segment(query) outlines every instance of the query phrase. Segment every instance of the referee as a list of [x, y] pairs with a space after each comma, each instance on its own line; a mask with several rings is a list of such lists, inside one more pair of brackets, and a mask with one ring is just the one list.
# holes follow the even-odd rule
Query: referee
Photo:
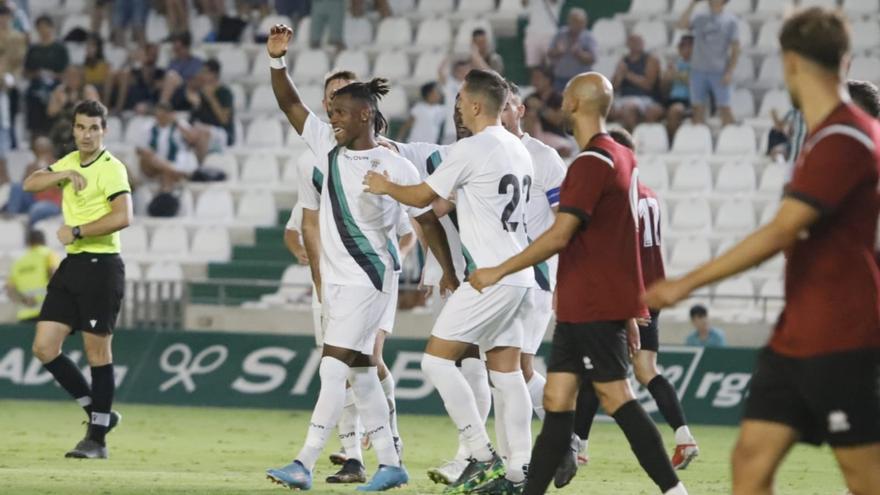
[[[111, 347], [112, 335], [124, 290], [124, 266], [120, 256], [120, 230], [128, 226], [132, 218], [132, 205], [126, 166], [104, 148], [103, 141], [106, 128], [107, 109], [98, 101], [86, 100], [77, 104], [74, 111], [73, 134], [77, 150], [65, 156], [47, 169], [34, 172], [24, 181], [24, 190], [36, 193], [52, 187], [61, 187], [64, 224], [58, 229], [57, 237], [66, 247], [67, 255], [49, 282], [47, 294], [39, 314], [33, 346], [34, 354], [61, 385], [85, 411], [89, 418], [87, 435], [65, 456], [72, 458], [108, 458], [105, 436], [120, 420], [120, 415], [111, 409], [115, 386]], [[61, 350], [64, 338], [77, 331], [82, 331], [85, 353], [91, 369], [92, 382], [91, 387], [75, 364]]]

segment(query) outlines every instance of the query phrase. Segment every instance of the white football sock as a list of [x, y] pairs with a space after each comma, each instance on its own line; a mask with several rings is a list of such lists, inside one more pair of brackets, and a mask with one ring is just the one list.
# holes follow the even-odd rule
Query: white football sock
[[532, 407], [527, 387], [522, 372], [518, 371], [505, 373], [490, 370], [491, 381], [503, 397], [502, 402], [502, 416], [505, 426], [507, 441], [510, 450], [505, 477], [514, 482], [522, 482], [525, 478], [525, 470], [530, 460], [532, 444], [531, 428]]
[[496, 438], [495, 445], [498, 455], [505, 459], [509, 459], [510, 455], [510, 451], [504, 417], [504, 398], [499, 388], [492, 386], [491, 391], [493, 401], [494, 419], [495, 434]]
[[379, 464], [390, 466], [400, 466], [400, 459], [394, 444], [390, 428], [388, 404], [383, 394], [376, 367], [352, 367], [349, 376], [349, 380], [363, 425], [376, 453]]
[[459, 433], [458, 437], [459, 441], [457, 451], [454, 458], [456, 460], [462, 461], [466, 461], [470, 456], [470, 452], [467, 446], [467, 441], [463, 435]]
[[331, 432], [337, 425], [345, 403], [345, 383], [349, 368], [345, 363], [334, 358], [325, 356], [321, 360], [319, 368], [319, 374], [321, 381], [320, 391], [315, 405], [304, 444], [296, 458], [309, 470], [313, 472], [315, 463], [326, 443]]
[[675, 486], [665, 492], [664, 491], [664, 495], [689, 495], [683, 484], [680, 482]]
[[467, 381], [473, 393], [481, 421], [485, 424], [491, 408], [492, 397], [489, 384], [488, 373], [485, 364], [482, 360], [475, 358], [466, 358], [461, 360], [461, 373]]
[[677, 445], [688, 444], [697, 444], [691, 433], [687, 425], [683, 425], [675, 431], [675, 440]]
[[353, 393], [351, 388], [346, 388], [345, 405], [337, 428], [340, 441], [345, 455], [363, 462], [363, 458], [360, 437], [361, 427]]
[[489, 439], [479, 413], [473, 393], [463, 375], [455, 365], [454, 361], [437, 357], [424, 353], [421, 365], [423, 372], [435, 387], [443, 400], [447, 412], [463, 436], [470, 454], [479, 461], [487, 461], [491, 459], [493, 454]]
[[532, 408], [539, 420], [544, 421], [545, 413], [543, 405], [543, 399], [544, 387], [546, 383], [546, 379], [539, 373], [533, 372], [531, 379], [527, 382], [527, 386], [532, 403]]
[[395, 382], [390, 372], [386, 376], [380, 383], [389, 407], [389, 420], [392, 436], [396, 438], [400, 438], [397, 419], [397, 412], [395, 396]]

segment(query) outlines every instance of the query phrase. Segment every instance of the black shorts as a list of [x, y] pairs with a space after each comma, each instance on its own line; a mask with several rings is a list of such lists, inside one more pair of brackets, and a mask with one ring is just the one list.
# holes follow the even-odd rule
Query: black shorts
[[584, 323], [574, 323], [558, 322], [553, 335], [552, 348], [547, 368], [548, 372], [565, 372], [585, 375], [593, 381], [601, 383], [626, 379], [629, 362], [625, 321], [599, 321]]
[[652, 309], [650, 312], [651, 321], [646, 327], [639, 326], [640, 338], [640, 346], [641, 350], [651, 351], [656, 353], [659, 349], [659, 339], [658, 318], [661, 311]]
[[862, 350], [836, 353], [812, 358], [788, 358], [765, 347], [759, 355], [744, 413], [744, 419], [770, 421], [787, 425], [798, 431], [802, 442], [819, 445], [826, 442], [833, 447], [857, 446], [880, 442], [880, 350]]
[[46, 297], [42, 306], [39, 320], [60, 322], [71, 327], [72, 332], [81, 331], [98, 334], [110, 334], [114, 330], [124, 292], [125, 282], [125, 273], [123, 261], [118, 254], [104, 254], [80, 253], [68, 255], [61, 263], [49, 283]]

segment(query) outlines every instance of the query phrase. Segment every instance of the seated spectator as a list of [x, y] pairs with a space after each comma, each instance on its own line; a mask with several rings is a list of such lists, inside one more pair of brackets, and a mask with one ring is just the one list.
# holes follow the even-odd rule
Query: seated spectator
[[563, 2], [559, 0], [522, 0], [527, 9], [528, 23], [525, 31], [524, 42], [525, 62], [527, 68], [532, 69], [544, 66], [547, 60], [547, 52], [558, 29], [558, 22]]
[[186, 140], [194, 145], [200, 163], [209, 152], [221, 152], [234, 143], [234, 104], [232, 91], [220, 82], [221, 66], [214, 58], [205, 62], [200, 74], [175, 93], [172, 103], [173, 108], [177, 110], [187, 110], [191, 112], [192, 129], [181, 129]]
[[62, 81], [52, 92], [47, 109], [47, 116], [50, 120], [49, 136], [60, 157], [76, 150], [73, 134], [74, 109], [77, 103], [84, 100], [92, 100], [101, 101], [97, 90], [94, 86], [85, 83], [84, 68], [78, 65], [71, 65], [65, 70]]
[[126, 46], [126, 35], [130, 33], [134, 42], [140, 47], [146, 42], [145, 29], [151, 2], [144, 0], [114, 0], [112, 3], [112, 25], [111, 38], [114, 44], [121, 47]]
[[454, 116], [456, 98], [467, 74], [471, 69], [470, 62], [463, 60], [456, 60], [450, 70], [449, 65], [449, 59], [445, 58], [438, 69], [438, 82], [442, 88], [444, 103], [446, 110], [446, 119], [442, 143], [446, 144], [454, 142], [456, 139]]
[[317, 49], [321, 45], [325, 30], [328, 30], [328, 38], [329, 44], [333, 45], [337, 50], [341, 50], [345, 48], [343, 37], [343, 30], [346, 7], [346, 0], [312, 0], [311, 14], [311, 20], [309, 34], [309, 44], [312, 49]]
[[189, 0], [166, 0], [163, 2], [158, 2], [157, 6], [161, 5], [164, 9], [165, 15], [167, 22], [168, 28], [172, 38], [184, 35], [189, 36]]
[[49, 16], [42, 15], [36, 21], [36, 27], [38, 34], [38, 41], [29, 47], [25, 59], [25, 75], [30, 82], [25, 95], [27, 128], [33, 135], [45, 135], [49, 130], [51, 123], [47, 115], [47, 107], [53, 90], [61, 78], [62, 74], [69, 64], [69, 56], [65, 45], [56, 39], [55, 24]]
[[540, 119], [543, 131], [565, 137], [565, 118], [561, 109], [562, 105], [562, 94], [553, 87], [553, 74], [549, 69], [543, 68], [532, 70], [531, 77], [531, 83], [534, 89], [534, 95], [538, 97], [540, 104], [537, 108], [537, 112]]
[[16, 77], [21, 77], [24, 64], [24, 60], [27, 49], [27, 37], [22, 33], [14, 29], [12, 25], [12, 11], [5, 5], [0, 5], [0, 62], [4, 62], [6, 70]]
[[[310, 0], [275, 0], [275, 9], [277, 14], [289, 17], [292, 22], [291, 26], [298, 26], [301, 18], [308, 16], [310, 8]], [[361, 0], [353, 0], [353, 4], [358, 1], [363, 1]]]
[[674, 62], [668, 67], [664, 76], [664, 87], [668, 88], [666, 101], [667, 109], [667, 131], [671, 141], [686, 116], [690, 106], [690, 63], [693, 46], [693, 35], [683, 35], [680, 39], [678, 45], [678, 55]]
[[657, 57], [645, 51], [643, 38], [637, 34], [631, 34], [626, 41], [629, 51], [619, 62], [612, 79], [612, 83], [616, 93], [614, 101], [613, 120], [620, 122], [630, 133], [641, 121], [657, 122], [663, 117], [663, 108], [657, 101], [660, 77], [660, 63]]
[[577, 144], [570, 138], [553, 133], [545, 131], [540, 113], [544, 107], [544, 104], [536, 93], [533, 93], [524, 99], [525, 111], [522, 122], [522, 127], [525, 132], [547, 145], [553, 148], [564, 158], [571, 156], [577, 148]]
[[6, 284], [6, 291], [12, 301], [20, 306], [16, 316], [19, 322], [34, 322], [38, 319], [43, 301], [46, 296], [48, 283], [59, 264], [59, 258], [52, 250], [45, 245], [45, 237], [42, 231], [33, 230], [28, 232], [26, 242], [28, 248], [24, 254], [15, 261], [11, 268]]
[[410, 116], [400, 129], [397, 136], [397, 141], [414, 142], [439, 143], [444, 133], [444, 126], [446, 118], [446, 109], [443, 103], [443, 97], [437, 82], [425, 83], [421, 88], [422, 101], [415, 104], [410, 111]]
[[346, 47], [358, 47], [370, 44], [373, 40], [373, 26], [371, 21], [366, 15], [366, 9], [364, 0], [352, 0], [350, 8], [350, 15], [345, 17], [344, 22], [344, 31], [343, 36]]
[[554, 84], [555, 89], [561, 92], [572, 77], [581, 73], [590, 71], [596, 60], [596, 55], [598, 46], [596, 40], [587, 28], [588, 24], [588, 17], [586, 11], [580, 8], [572, 8], [569, 12], [566, 26], [560, 29], [551, 43], [548, 54], [553, 66]]
[[158, 44], [150, 43], [141, 48], [136, 48], [132, 54], [132, 66], [120, 70], [112, 82], [113, 88], [110, 92], [110, 100], [115, 113], [132, 109], [140, 113], [145, 113], [147, 108], [153, 106], [159, 101], [165, 70], [157, 65], [159, 50]]
[[[61, 214], [61, 200], [62, 196], [60, 188], [50, 188], [37, 193], [29, 193], [24, 191], [21, 183], [11, 183], [9, 199], [2, 211], [7, 214], [27, 214], [29, 225], [33, 225], [41, 220]], [[53, 164], [57, 159], [52, 143], [49, 138], [43, 136], [34, 140], [32, 150], [35, 156], [35, 160], [27, 166], [24, 176], [28, 176], [35, 171], [47, 168]]]
[[3, 6], [10, 10], [12, 19], [12, 28], [28, 37], [32, 30], [32, 24], [30, 20], [26, 1], [18, 0], [0, 0], [0, 6]]
[[685, 345], [697, 347], [726, 347], [726, 341], [724, 331], [710, 326], [709, 322], [707, 309], [703, 306], [698, 304], [693, 306], [690, 310], [690, 318], [695, 330], [693, 333], [686, 338]]
[[109, 96], [110, 78], [110, 66], [104, 56], [103, 41], [99, 35], [95, 33], [89, 33], [86, 40], [86, 49], [85, 58], [83, 66], [85, 83], [94, 86], [105, 98]]
[[483, 70], [493, 70], [502, 75], [504, 71], [504, 65], [502, 57], [496, 52], [492, 46], [486, 31], [482, 27], [474, 30], [472, 34], [471, 52], [471, 67]]
[[169, 63], [164, 77], [160, 101], [165, 102], [170, 102], [175, 92], [185, 84], [191, 82], [200, 72], [204, 63], [202, 59], [193, 55], [191, 51], [192, 40], [189, 32], [173, 36], [172, 45], [173, 58]]
[[191, 143], [185, 137], [190, 128], [189, 124], [183, 121], [178, 121], [173, 109], [169, 104], [159, 103], [155, 109], [156, 122], [144, 137], [144, 141], [136, 148], [139, 158], [141, 170], [144, 176], [158, 181], [162, 192], [171, 191], [177, 183], [190, 177], [199, 165]]

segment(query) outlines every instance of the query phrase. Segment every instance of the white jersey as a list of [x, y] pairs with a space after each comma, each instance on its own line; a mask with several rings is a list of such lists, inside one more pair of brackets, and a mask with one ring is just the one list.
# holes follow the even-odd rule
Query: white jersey
[[[524, 250], [528, 243], [525, 225], [527, 200], [531, 186], [533, 173], [530, 155], [520, 140], [498, 124], [487, 128], [475, 135], [461, 140], [451, 146], [443, 165], [436, 170], [425, 181], [440, 197], [447, 198], [455, 194], [463, 256], [466, 262], [466, 275], [478, 268], [496, 266]], [[506, 276], [499, 283], [503, 285], [530, 287], [535, 285], [533, 270], [529, 268]]]
[[[531, 241], [535, 240], [554, 224], [555, 216], [552, 208], [558, 205], [561, 185], [566, 175], [566, 169], [564, 163], [559, 155], [554, 149], [528, 134], [524, 134], [521, 139], [531, 157], [534, 171], [527, 210], [527, 232]], [[536, 281], [541, 289], [548, 291], [554, 290], [556, 283], [556, 272], [559, 258], [555, 255], [544, 262], [534, 266]]]
[[[411, 162], [382, 146], [360, 151], [347, 149], [336, 142], [331, 126], [310, 113], [304, 124], [302, 137], [319, 160], [312, 173], [313, 181], [300, 181], [301, 200], [303, 208], [318, 209], [321, 246], [320, 269], [323, 283], [345, 286], [370, 286], [387, 293], [393, 288], [392, 279], [401, 266], [396, 233], [400, 218], [401, 208], [411, 216], [416, 217], [428, 210], [404, 206], [387, 196], [374, 195], [363, 191], [363, 178], [369, 170], [381, 173], [387, 172], [394, 182], [406, 185], [418, 184], [420, 180], [418, 172]], [[309, 190], [307, 182], [311, 183], [319, 200]]]
[[[444, 161], [450, 149], [450, 145], [441, 145], [417, 142], [418, 143], [395, 143], [400, 153], [414, 164], [418, 170], [423, 180], [435, 171]], [[440, 217], [440, 223], [444, 229], [455, 268], [456, 276], [460, 281], [464, 278], [465, 261], [462, 254], [460, 238], [457, 225], [457, 212], [453, 210], [450, 214]], [[425, 286], [438, 286], [442, 277], [442, 269], [439, 262], [431, 251], [427, 250], [421, 283]]]

